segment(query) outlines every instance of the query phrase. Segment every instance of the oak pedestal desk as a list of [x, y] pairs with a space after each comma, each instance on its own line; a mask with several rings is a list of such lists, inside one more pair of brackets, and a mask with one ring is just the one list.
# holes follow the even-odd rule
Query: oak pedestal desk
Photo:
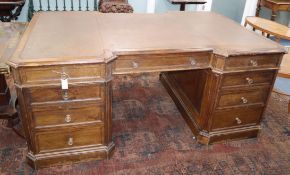
[[24, 34], [13, 56], [8, 63], [11, 67], [15, 81], [28, 147], [27, 161], [32, 167], [39, 168], [55, 164], [96, 159], [110, 158], [115, 147], [112, 138], [112, 82], [114, 74], [126, 74], [148, 72], [161, 72], [160, 79], [168, 91], [199, 142], [205, 144], [224, 140], [256, 137], [260, 129], [260, 122], [272, 88], [285, 49], [281, 46], [249, 31], [230, 20], [217, 14], [208, 12], [176, 12], [160, 14], [103, 14], [96, 12], [48, 12], [35, 15]]

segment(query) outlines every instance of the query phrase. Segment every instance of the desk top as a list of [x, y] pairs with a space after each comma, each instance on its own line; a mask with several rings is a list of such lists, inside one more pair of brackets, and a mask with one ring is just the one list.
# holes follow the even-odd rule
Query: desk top
[[87, 63], [107, 62], [115, 58], [120, 54], [137, 54], [183, 52], [190, 52], [207, 51], [227, 57], [237, 55], [247, 55], [271, 53], [284, 53], [286, 49], [276, 43], [260, 36], [246, 29], [233, 21], [215, 13], [209, 12], [173, 12], [161, 14], [104, 14], [96, 12], [44, 12], [35, 15], [24, 34], [16, 51], [9, 63], [12, 66], [32, 66], [54, 64]]

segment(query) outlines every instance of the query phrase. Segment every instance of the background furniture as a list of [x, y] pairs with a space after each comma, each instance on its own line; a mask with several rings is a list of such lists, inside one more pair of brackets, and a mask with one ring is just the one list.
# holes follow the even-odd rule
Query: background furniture
[[278, 11], [288, 11], [290, 6], [290, 1], [288, 0], [258, 0], [258, 2], [256, 11], [256, 15], [258, 18], [261, 8], [261, 7], [265, 7], [268, 8], [272, 10], [271, 20], [274, 21], [275, 21], [277, 14]]
[[91, 13], [70, 12], [66, 13], [38, 13], [33, 22], [26, 31], [14, 55], [9, 61], [15, 79], [15, 83], [20, 106], [22, 121], [27, 139], [28, 151], [27, 158], [30, 165], [35, 168], [46, 167], [54, 164], [88, 160], [93, 159], [105, 159], [111, 156], [115, 147], [112, 137], [112, 99], [113, 93], [112, 85], [113, 75], [149, 72], [162, 72], [160, 79], [172, 97], [195, 136], [198, 142], [206, 144], [233, 139], [253, 138], [257, 136], [261, 128], [260, 124], [282, 57], [285, 52], [285, 48], [245, 30], [239, 25], [214, 13], [179, 13], [119, 15]]
[[272, 21], [258, 17], [247, 17], [244, 25], [246, 27], [248, 25], [252, 26], [255, 31], [256, 29], [261, 31], [263, 36], [267, 36], [269, 35], [274, 36], [276, 42], [279, 42], [284, 39], [285, 40], [290, 40], [290, 31], [288, 27], [273, 21]]
[[[29, 22], [35, 12], [48, 11], [97, 11], [98, 9], [98, 7], [97, 0], [80, 0], [76, 3], [73, 3], [76, 1], [68, 0], [29, 0], [28, 16]], [[93, 7], [90, 7], [90, 4], [93, 4]]]
[[[270, 39], [272, 39], [279, 43], [288, 48], [290, 47], [290, 31], [289, 27], [280, 24], [269, 20], [257, 17], [247, 17], [245, 23], [245, 27], [248, 25], [252, 26], [253, 28], [258, 30], [261, 31], [263, 36], [269, 36], [271, 35]], [[281, 79], [278, 78], [274, 87], [274, 91], [289, 96], [288, 111], [289, 113], [290, 111], [290, 87], [288, 90], [280, 87], [278, 86], [281, 86], [287, 82], [290, 86], [290, 53], [284, 55], [281, 65], [281, 69], [279, 70], [278, 75], [279, 77], [283, 78], [284, 83], [279, 80]]]
[[5, 22], [10, 22], [12, 20], [17, 20], [18, 15], [19, 16], [23, 6], [24, 6], [25, 2], [25, 0], [0, 0], [0, 21]]
[[188, 4], [204, 4], [207, 2], [204, 0], [169, 0], [169, 2], [171, 2], [173, 4], [179, 4], [180, 6], [180, 11], [185, 11], [185, 6]]
[[71, 0], [29, 0], [28, 17], [29, 21], [30, 20], [35, 12], [48, 11], [95, 11], [99, 10], [100, 12], [107, 13], [132, 13], [133, 11], [133, 7], [129, 4], [127, 0], [80, 0], [76, 2]]
[[99, 10], [100, 12], [105, 13], [133, 13], [133, 8], [128, 2], [128, 0], [99, 0], [99, 6], [98, 4]]
[[16, 94], [14, 93], [10, 93], [9, 87], [7, 86], [6, 79], [5, 77], [9, 75], [10, 74], [10, 70], [8, 66], [9, 65], [6, 65], [7, 60], [11, 57], [14, 51], [15, 50], [19, 40], [26, 27], [26, 23], [18, 23], [15, 22], [11, 23], [0, 23], [0, 119], [7, 119], [8, 121], [8, 127], [13, 127], [15, 123], [15, 119], [17, 118], [16, 101]]

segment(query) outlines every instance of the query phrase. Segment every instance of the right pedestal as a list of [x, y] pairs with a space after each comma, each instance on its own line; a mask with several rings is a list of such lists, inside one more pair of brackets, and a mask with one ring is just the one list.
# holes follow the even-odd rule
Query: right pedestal
[[160, 79], [163, 84], [176, 104], [182, 115], [196, 137], [198, 142], [205, 144], [233, 139], [250, 138], [257, 137], [260, 129], [260, 123], [269, 95], [271, 91], [273, 82], [276, 74], [276, 70], [262, 70], [222, 73], [214, 72], [210, 69], [196, 70], [160, 73]]

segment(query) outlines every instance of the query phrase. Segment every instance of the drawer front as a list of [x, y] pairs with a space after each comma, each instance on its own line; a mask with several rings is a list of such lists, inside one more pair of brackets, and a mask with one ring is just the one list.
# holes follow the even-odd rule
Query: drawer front
[[239, 127], [247, 125], [254, 125], [259, 124], [263, 111], [263, 107], [244, 107], [240, 108], [227, 110], [220, 110], [215, 112], [213, 116], [212, 125], [212, 130], [215, 130], [224, 128], [235, 127]]
[[279, 67], [281, 55], [260, 55], [258, 56], [249, 56], [231, 57], [227, 58], [225, 62], [225, 70], [229, 71], [232, 70], [251, 70], [269, 68], [277, 68]]
[[37, 132], [36, 135], [36, 142], [38, 145], [38, 149], [40, 153], [43, 152], [55, 150], [66, 149], [83, 146], [93, 146], [100, 145], [104, 143], [104, 131], [103, 126], [86, 126], [88, 127], [76, 128], [69, 128], [65, 130], [59, 130], [55, 129], [54, 131], [42, 132]]
[[239, 87], [243, 86], [246, 87], [258, 85], [268, 85], [272, 84], [275, 73], [276, 72], [271, 70], [269, 71], [258, 71], [252, 72], [238, 73], [234, 73], [224, 74], [222, 81], [222, 86], [223, 88], [232, 87]]
[[79, 84], [77, 85], [69, 85], [69, 86], [68, 90], [63, 90], [62, 91], [61, 86], [53, 86], [37, 87], [33, 87], [25, 89], [25, 95], [29, 97], [30, 103], [35, 103], [35, 102], [39, 103], [44, 102], [53, 102], [75, 100], [92, 99], [94, 98], [99, 99], [103, 99], [104, 93], [104, 85], [100, 84]]
[[177, 54], [173, 54], [147, 55], [137, 55], [123, 56], [119, 56], [117, 60], [114, 63], [113, 73], [116, 74], [128, 73], [149, 72], [160, 71], [179, 70], [205, 68], [209, 67], [210, 57], [209, 53], [181, 53]]
[[82, 102], [82, 103], [71, 104], [71, 103], [67, 104], [67, 103], [62, 104], [50, 105], [43, 107], [33, 106], [32, 111], [33, 118], [35, 127], [38, 128], [50, 126], [61, 125], [67, 125], [82, 124], [90, 122], [102, 122], [104, 114], [103, 110], [103, 106], [102, 104], [94, 103], [89, 104], [91, 103]]
[[268, 96], [270, 86], [261, 86], [263, 87], [259, 87], [241, 91], [242, 90], [223, 91], [221, 93], [218, 103], [217, 108], [225, 108], [237, 106], [246, 106], [256, 104], [264, 105]]
[[62, 74], [67, 76], [68, 77], [70, 82], [96, 81], [105, 78], [105, 65], [103, 64], [93, 64], [87, 65], [81, 64], [83, 65], [74, 65], [54, 66], [38, 67], [22, 68], [20, 69], [21, 79], [22, 84], [40, 84], [55, 83], [59, 83], [62, 77]]

